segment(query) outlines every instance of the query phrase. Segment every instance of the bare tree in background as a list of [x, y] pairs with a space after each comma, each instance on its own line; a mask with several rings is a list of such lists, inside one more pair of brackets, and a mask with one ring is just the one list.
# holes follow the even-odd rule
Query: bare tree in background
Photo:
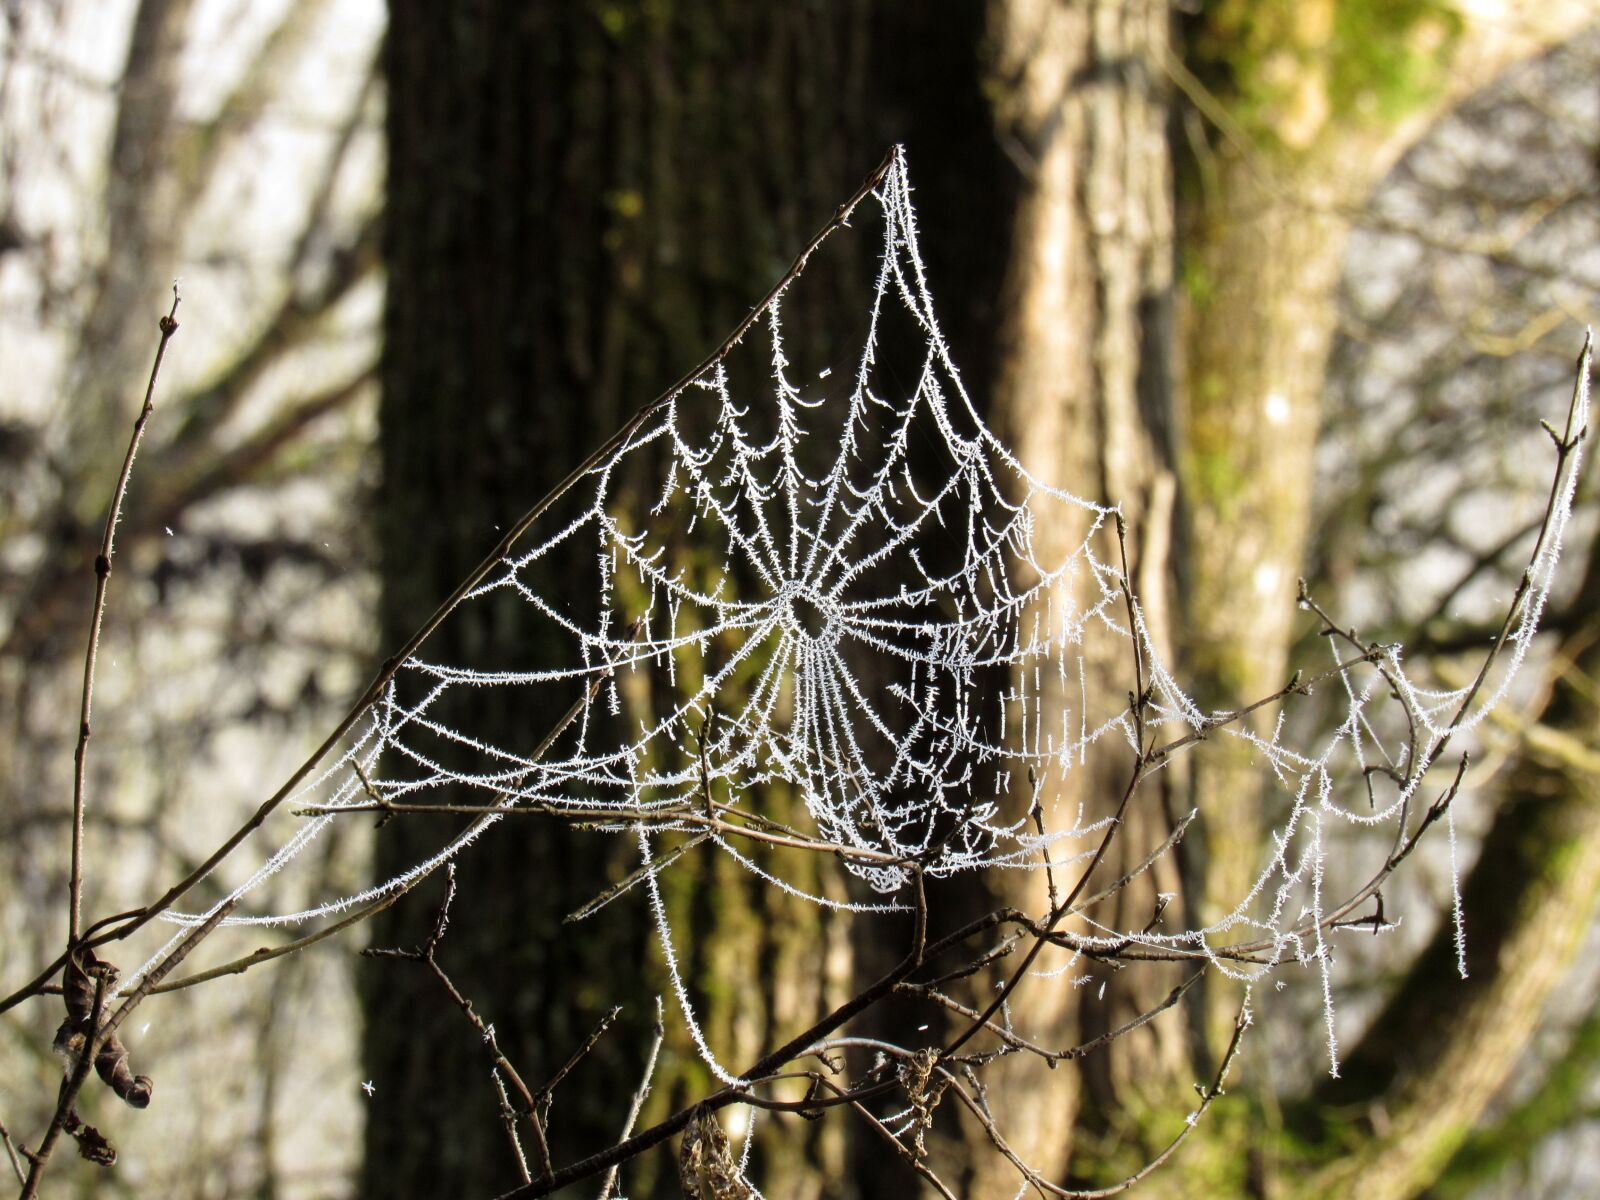
[[[1329, 467], [1316, 535], [1318, 574], [1350, 597], [1422, 626], [1421, 644], [1444, 656], [1482, 642], [1489, 607], [1516, 582], [1512, 558], [1528, 536], [1527, 470], [1536, 446], [1516, 426], [1533, 399], [1561, 373], [1562, 344], [1595, 319], [1596, 267], [1593, 251], [1600, 215], [1595, 35], [1591, 33], [1508, 76], [1458, 109], [1402, 161], [1377, 195], [1353, 250], [1345, 326], [1337, 347], [1324, 443]], [[1596, 981], [1580, 950], [1593, 945], [1600, 848], [1586, 781], [1596, 728], [1592, 702], [1596, 550], [1590, 543], [1583, 581], [1560, 599], [1548, 622], [1555, 635], [1534, 688], [1537, 708], [1500, 727], [1485, 772], [1494, 771], [1493, 808], [1476, 818], [1482, 848], [1464, 894], [1472, 983], [1446, 992], [1437, 986], [1443, 931], [1420, 953], [1400, 986], [1382, 996], [1372, 1033], [1344, 1079], [1320, 1084], [1315, 1097], [1371, 1119], [1377, 1094], [1430, 1095], [1430, 1120], [1373, 1141], [1358, 1165], [1367, 1178], [1437, 1172], [1439, 1159], [1452, 1155], [1432, 1193], [1461, 1196], [1515, 1164], [1527, 1173], [1500, 1178], [1508, 1194], [1577, 1194], [1594, 1187], [1577, 1079], [1593, 1077]], [[1449, 445], [1458, 471], [1424, 488], [1407, 464]], [[1414, 1015], [1442, 1005], [1456, 1015], [1446, 1031]], [[1573, 1135], [1564, 1149], [1543, 1139], [1564, 1129]]]
[[[170, 387], [140, 457], [140, 476], [119, 530], [118, 595], [105, 629], [88, 841], [102, 868], [87, 875], [90, 909], [118, 908], [200, 853], [211, 813], [228, 808], [349, 689], [371, 639], [364, 620], [366, 541], [352, 516], [371, 477], [360, 465], [371, 415], [380, 98], [372, 63], [382, 15], [375, 6], [324, 0], [236, 11], [204, 0], [148, 0], [113, 6], [65, 1], [5, 5], [0, 47], [0, 331], [9, 364], [0, 403], [0, 915], [8, 985], [24, 958], [53, 953], [62, 930], [37, 916], [66, 886], [65, 863], [51, 851], [70, 827], [72, 721], [94, 554], [149, 353], [151, 326], [178, 275], [191, 302], [185, 336], [166, 368]], [[183, 1031], [189, 1020], [236, 1031], [225, 1040], [255, 1083], [239, 1090], [197, 1068], [191, 1085], [161, 1095], [168, 1120], [122, 1142], [127, 1169], [94, 1185], [136, 1193], [283, 1186], [284, 1170], [347, 1170], [349, 1140], [296, 1149], [308, 1128], [354, 1121], [357, 1096], [297, 1111], [284, 1090], [304, 1091], [282, 1051], [306, 1031], [281, 1022], [253, 1035], [274, 1008], [318, 1021], [349, 1003], [343, 978], [310, 962], [277, 978], [268, 994], [209, 1002], [186, 1018], [154, 1022], [145, 1040], [201, 1065], [211, 1056]], [[49, 1018], [38, 1012], [3, 1046], [8, 1080], [50, 1077]], [[41, 1117], [9, 1086], [5, 1121], [30, 1125]], [[357, 868], [359, 836], [326, 864], [334, 875]]]

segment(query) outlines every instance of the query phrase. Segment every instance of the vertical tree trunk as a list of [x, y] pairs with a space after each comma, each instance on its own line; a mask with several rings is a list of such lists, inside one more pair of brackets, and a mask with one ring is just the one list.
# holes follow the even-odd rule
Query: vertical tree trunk
[[[1383, 28], [1376, 43], [1363, 6], [1350, 0], [1309, 0], [1291, 5], [1217, 6], [1190, 24], [1189, 66], [1174, 65], [1174, 76], [1214, 130], [1210, 142], [1194, 136], [1180, 199], [1182, 388], [1179, 397], [1183, 510], [1181, 563], [1186, 671], [1202, 707], [1226, 711], [1257, 700], [1285, 683], [1297, 577], [1302, 570], [1325, 374], [1338, 314], [1338, 291], [1349, 234], [1373, 187], [1438, 114], [1513, 64], [1572, 32], [1584, 16], [1576, 5], [1513, 3], [1495, 20], [1471, 21], [1447, 7], [1418, 6]], [[1192, 803], [1203, 813], [1200, 917], [1209, 924], [1227, 915], [1248, 891], [1261, 860], [1262, 774], [1247, 743], [1216, 738], [1192, 765]], [[1211, 1010], [1211, 1030], [1222, 1038], [1231, 1024], [1231, 1002]], [[1254, 727], [1268, 729], [1277, 713], [1261, 709]]]
[[[1584, 16], [1575, 6], [1512, 3], [1496, 18], [1478, 21], [1450, 9], [1420, 6], [1381, 31], [1387, 57], [1375, 54], [1364, 6], [1344, 0], [1313, 0], [1295, 5], [1217, 6], [1191, 24], [1190, 67], [1174, 66], [1174, 76], [1214, 127], [1213, 144], [1190, 160], [1180, 198], [1183, 287], [1181, 297], [1182, 580], [1187, 673], [1203, 707], [1229, 710], [1271, 693], [1286, 681], [1296, 575], [1301, 572], [1326, 365], [1336, 323], [1338, 290], [1348, 235], [1373, 186], [1437, 115], [1517, 61], [1571, 33]], [[1193, 765], [1192, 802], [1204, 814], [1201, 919], [1216, 922], [1244, 896], [1261, 861], [1262, 775], [1246, 744], [1214, 738]], [[1445, 1116], [1439, 1097], [1413, 1090], [1385, 1094], [1396, 1129], [1420, 1130]], [[1429, 982], [1403, 987], [1391, 1008], [1442, 1032], [1431, 995], [1438, 954], [1412, 972]], [[1458, 1071], [1482, 1034], [1454, 1021], [1432, 1066]], [[1511, 984], [1507, 964], [1485, 965], [1502, 1004], [1523, 1003], [1535, 994]], [[1499, 1026], [1505, 1047], [1525, 1045], [1538, 1000]], [[1393, 1172], [1414, 1187], [1441, 1163], [1411, 1161]], [[1210, 1009], [1213, 1042], [1230, 1022], [1232, 998]], [[1317, 1178], [1307, 1196], [1357, 1185], [1347, 1176]], [[1571, 944], [1556, 936], [1540, 947], [1545, 956], [1567, 954]], [[1503, 1072], [1516, 1057], [1511, 1051], [1478, 1059]], [[1583, 868], [1573, 866], [1565, 887], [1588, 888]], [[1568, 830], [1541, 843], [1537, 853], [1551, 853]], [[1262, 710], [1256, 727], [1270, 726], [1275, 713]], [[1449, 1073], [1432, 1082], [1454, 1092]], [[1426, 1140], [1395, 1140], [1418, 1151]]]
[[[1034, 475], [1080, 495], [1121, 504], [1128, 523], [1132, 574], [1157, 637], [1164, 641], [1168, 532], [1173, 495], [1169, 445], [1172, 207], [1163, 70], [1169, 20], [1166, 4], [1120, 1], [1074, 5], [1009, 0], [992, 6], [993, 86], [1001, 144], [1011, 146], [1025, 181], [1016, 212], [1001, 325], [995, 423]], [[1058, 1072], [1049, 1076], [1049, 1104], [1038, 1101], [1040, 1065], [1022, 1056], [997, 1064], [988, 1089], [998, 1123], [1019, 1155], [1051, 1178], [1063, 1175], [1077, 1102]], [[1024, 991], [1012, 1009], [1017, 1023], [1046, 1044], [1066, 1044], [1119, 1025], [1172, 986], [1153, 971], [1135, 989], [1116, 982], [1106, 990], [1041, 987]], [[1083, 1064], [1095, 1107], [1109, 1113], [1129, 1063], [1183, 1058], [1169, 1021], [1150, 1026]], [[1111, 815], [1127, 779], [1131, 759], [1106, 744], [1068, 778], [1067, 813], [1081, 799], [1091, 819]], [[1126, 643], [1086, 643], [1090, 728], [1123, 707], [1134, 676]], [[1166, 819], [1154, 787], [1129, 812], [1101, 882], [1109, 882], [1166, 836]], [[1156, 890], [1177, 890], [1175, 880], [1163, 873], [1120, 895], [1096, 917], [1112, 925], [1144, 924], [1154, 907]], [[1002, 1195], [1015, 1188], [1015, 1172], [975, 1136], [967, 1195]], [[1028, 872], [995, 882], [1006, 900], [1034, 913], [1047, 907], [1045, 878]], [[1035, 534], [1062, 554], [1083, 539], [1082, 524]], [[1076, 679], [1053, 702], [1075, 712], [1079, 702]], [[1114, 564], [1120, 551], [1109, 533], [1096, 553]]]
[[[517, 4], [502, 0], [448, 6], [396, 0], [389, 42], [391, 193], [380, 541], [385, 560], [385, 641], [399, 641], [533, 494], [720, 337], [882, 149], [860, 139], [869, 53], [866, 0], [797, 5]], [[1282, 682], [1290, 588], [1302, 554], [1307, 481], [1348, 204], [1362, 199], [1405, 131], [1368, 128], [1316, 103], [1331, 82], [1312, 71], [1276, 129], [1292, 142], [1294, 169], [1265, 179], [1249, 152], [1234, 145], [1208, 164], [1197, 194], [1181, 341], [1188, 368], [1181, 468], [1174, 429], [1173, 232], [1165, 79], [1193, 82], [1168, 51], [1169, 6], [1153, 0], [991, 0], [991, 87], [1000, 138], [1022, 170], [994, 370], [996, 423], [1039, 477], [1124, 505], [1134, 580], [1159, 641], [1171, 640], [1167, 576], [1184, 579], [1185, 655], [1211, 704], [1225, 707]], [[615, 918], [576, 941], [557, 936], [559, 917], [597, 892], [618, 868], [602, 843], [529, 822], [472, 851], [445, 959], [525, 1072], [539, 1081], [617, 995], [615, 964], [644, 961], [648, 934]], [[387, 964], [365, 978], [373, 1094], [365, 1182], [368, 1192], [489, 1193], [511, 1180], [511, 1162], [470, 1032], [421, 974]], [[798, 989], [736, 990], [730, 973], [798, 961], [814, 915], [757, 887], [728, 887], [724, 861], [684, 861], [669, 898], [700, 976], [694, 993], [714, 1037], [733, 1049], [772, 1044], [828, 998], [832, 966]], [[1216, 915], [1255, 855], [1256, 806], [1244, 763], [1213, 759], [1193, 788], [1211, 828], [1212, 883], [1169, 921]], [[1171, 1016], [1091, 1060], [1085, 1072], [1097, 1125], [1132, 1102], [1164, 1104], [1195, 1051]], [[642, 1005], [557, 1104], [558, 1158], [595, 1147], [610, 1136], [636, 1076]], [[1024, 1158], [1059, 1176], [1068, 1153], [1078, 1099], [1037, 1104], [1025, 1078], [1002, 1078], [990, 1089], [998, 1120]], [[1037, 1008], [1015, 1014], [1039, 1039], [1061, 1043], [1114, 1026], [1167, 990], [1170, 978], [1077, 1012], [1069, 989], [1035, 989]], [[525, 612], [483, 605], [430, 650], [438, 658], [538, 653]], [[836, 1148], [773, 1149], [775, 1195], [845, 1195]], [[1334, 37], [1337, 4], [1249, 6], [1294, 19], [1297, 54]], [[1154, 789], [1118, 836], [1124, 860], [1142, 857], [1171, 821]], [[544, 726], [571, 698], [550, 697], [550, 713], [451, 713], [492, 737]], [[986, 1145], [974, 1146], [963, 1194], [1010, 1194], [1016, 1180]], [[1528, 47], [1505, 37], [1460, 43], [1460, 85]], [[380, 836], [380, 872], [413, 862], [429, 831], [393, 822]], [[382, 945], [417, 941], [429, 918], [426, 897], [404, 903], [374, 935]], [[1169, 874], [1124, 894], [1108, 923], [1142, 924], [1156, 890], [1181, 890]], [[1074, 784], [1104, 812], [1124, 782], [1110, 758]], [[1127, 688], [1128, 663], [1092, 658], [1097, 691], [1116, 697]], [[789, 329], [824, 320], [825, 304], [789, 311]], [[659, 1083], [656, 1104], [688, 1096], [686, 1077]], [[1177, 474], [1185, 490], [1176, 552], [1170, 537]], [[1007, 899], [1038, 911], [1045, 881]], [[849, 321], [860, 295], [844, 292], [831, 316]], [[507, 913], [524, 933], [502, 945]], [[834, 963], [841, 934], [820, 935]]]
[[[397, 644], [520, 511], [635, 409], [719, 341], [877, 157], [856, 135], [865, 6], [850, 0], [807, 6], [474, 3], [460, 6], [395, 0], [388, 42], [390, 189], [387, 242], [390, 276], [380, 433], [384, 473], [379, 505], [384, 643]], [[611, 840], [528, 820], [500, 827], [462, 860], [460, 897], [439, 956], [531, 1085], [538, 1086], [616, 1001], [629, 1005], [621, 1022], [558, 1094], [551, 1132], [558, 1164], [614, 1141], [641, 1068], [653, 994], [664, 989], [643, 909], [629, 900], [574, 928], [560, 920], [622, 872]], [[481, 1047], [432, 978], [405, 963], [377, 962], [365, 968], [366, 1056], [372, 1083], [363, 1184], [366, 1195], [491, 1195], [516, 1181]], [[728, 863], [712, 856], [683, 860], [669, 877], [669, 903], [695, 973], [691, 991], [711, 1036], [735, 1062], [791, 1035], [836, 996], [843, 931], [818, 932], [815, 910], [728, 876]], [[462, 612], [425, 651], [433, 659], [479, 663], [549, 655], [529, 608], [480, 602]], [[575, 697], [552, 694], [544, 711], [506, 711], [481, 691], [447, 719], [503, 745], [536, 738]], [[391, 875], [438, 841], [440, 828], [394, 821], [378, 834], [377, 872]], [[829, 1186], [808, 1162], [819, 1150], [807, 1142], [770, 1154], [783, 1196], [819, 1195]], [[375, 944], [410, 946], [426, 934], [434, 892], [397, 905], [373, 931]], [[788, 312], [789, 337], [796, 342], [854, 314], [844, 300], [813, 289]], [[652, 1103], [682, 1102], [704, 1077], [691, 1046], [672, 1040]], [[554, 554], [541, 585], [560, 604], [595, 604], [597, 598], [563, 594], [561, 561]], [[648, 1191], [675, 1187], [647, 1163], [638, 1184]]]
[[[991, 8], [996, 66], [993, 90], [1002, 133], [1028, 177], [1016, 219], [1000, 355], [997, 421], [1033, 471], [1083, 493], [1121, 503], [1128, 518], [1136, 586], [1204, 706], [1227, 710], [1276, 689], [1285, 679], [1295, 576], [1300, 573], [1323, 381], [1348, 230], [1373, 183], [1442, 106], [1576, 27], [1579, 8], [1512, 4], [1506, 20], [1476, 24], [1424, 5], [1386, 34], [1389, 57], [1374, 54], [1364, 6], [1332, 0], [1213, 7], [1189, 26], [1199, 70], [1219, 51], [1227, 61], [1212, 94], [1168, 48], [1168, 9], [1124, 4], [1047, 5], [1026, 0], [998, 0]], [[1168, 919], [1215, 921], [1244, 896], [1260, 850], [1260, 777], [1247, 756], [1218, 738], [1193, 759], [1190, 779], [1169, 775], [1168, 810], [1201, 809], [1207, 844], [1183, 850], [1189, 911]], [[1203, 1035], [1188, 1042], [1180, 1022], [1166, 1022], [1085, 1064], [1090, 1129], [1171, 1105], [1208, 1056]], [[1215, 145], [1179, 188], [1184, 283], [1174, 349], [1171, 343], [1172, 205], [1165, 100], [1156, 81], [1174, 80], [1215, 126]], [[1071, 1116], [1021, 1101], [1022, 1142], [1045, 1167], [1064, 1153]], [[1111, 989], [1106, 1007], [1084, 1005], [1076, 1024], [1087, 1035], [1115, 1025], [1166, 990]], [[1173, 813], [1142, 811], [1119, 836], [1123, 854], [1139, 858]], [[1070, 1030], [1070, 999], [1037, 998], [1046, 1007], [1026, 1017], [1033, 1029]], [[1111, 922], [1134, 925], [1149, 894], [1131, 889]], [[1119, 695], [1126, 666], [1096, 661], [1102, 690]], [[1167, 533], [1174, 473], [1183, 481], [1171, 563]], [[1162, 590], [1171, 570], [1182, 596], [1170, 629]], [[1104, 796], [1116, 778], [1112, 773], [1079, 778], [1091, 795]]]
[[[1186, 246], [1187, 293], [1183, 310], [1183, 337], [1187, 355], [1182, 421], [1184, 440], [1183, 610], [1187, 666], [1197, 699], [1206, 710], [1234, 710], [1276, 690], [1284, 683], [1306, 533], [1324, 374], [1337, 318], [1337, 296], [1349, 226], [1348, 212], [1365, 194], [1328, 186], [1342, 177], [1334, 165], [1307, 167], [1298, 175], [1263, 180], [1260, 164], [1224, 148], [1211, 165], [1214, 188], [1197, 208]], [[1194, 797], [1206, 852], [1202, 919], [1209, 924], [1227, 915], [1246, 893], [1258, 864], [1262, 775], [1248, 744], [1218, 737], [1192, 763]], [[1276, 712], [1261, 711], [1253, 727], [1270, 730]], [[1301, 198], [1319, 195], [1330, 212], [1319, 213]]]

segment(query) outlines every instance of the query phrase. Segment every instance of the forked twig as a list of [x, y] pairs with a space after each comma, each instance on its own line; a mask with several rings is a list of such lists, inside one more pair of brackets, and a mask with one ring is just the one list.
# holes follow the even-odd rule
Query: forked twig
[[103, 970], [94, 973], [94, 993], [81, 1051], [67, 1077], [63, 1080], [56, 1108], [46, 1133], [37, 1150], [26, 1153], [30, 1166], [19, 1200], [35, 1200], [44, 1170], [59, 1139], [76, 1112], [76, 1103], [102, 1045], [112, 1031], [101, 1023], [109, 978]]

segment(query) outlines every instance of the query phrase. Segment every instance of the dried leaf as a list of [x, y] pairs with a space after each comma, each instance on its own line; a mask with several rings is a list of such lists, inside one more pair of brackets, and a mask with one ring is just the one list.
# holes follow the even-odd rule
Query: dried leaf
[[75, 1111], [69, 1114], [64, 1130], [76, 1140], [80, 1156], [92, 1163], [107, 1167], [114, 1165], [117, 1159], [117, 1151], [105, 1136], [96, 1128], [83, 1122]]
[[711, 1110], [702, 1108], [693, 1117], [682, 1138], [679, 1156], [680, 1183], [686, 1200], [752, 1200], [756, 1192], [744, 1178], [732, 1156], [728, 1139]]
[[926, 1156], [925, 1137], [933, 1122], [933, 1114], [950, 1082], [949, 1078], [941, 1074], [935, 1079], [934, 1074], [938, 1059], [938, 1052], [930, 1047], [919, 1051], [903, 1063], [899, 1072], [900, 1081], [912, 1106], [913, 1114], [911, 1126], [914, 1152], [918, 1160]]
[[[71, 1068], [80, 1058], [92, 1025], [96, 978], [103, 978], [107, 989], [115, 985], [118, 972], [112, 964], [97, 957], [92, 950], [84, 950], [80, 956], [70, 956], [62, 982], [67, 1015], [56, 1034], [53, 1046]], [[134, 1074], [129, 1063], [129, 1052], [117, 1033], [113, 1032], [103, 1042], [95, 1060], [96, 1071], [111, 1090], [131, 1106], [142, 1109], [150, 1104], [154, 1082], [147, 1076]]]

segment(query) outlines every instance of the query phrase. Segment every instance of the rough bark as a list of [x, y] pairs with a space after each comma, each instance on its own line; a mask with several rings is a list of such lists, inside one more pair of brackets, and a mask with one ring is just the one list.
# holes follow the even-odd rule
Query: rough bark
[[[1173, 493], [1168, 436], [1172, 211], [1162, 58], [1167, 50], [1168, 13], [1165, 4], [1115, 2], [1068, 5], [1009, 0], [991, 6], [992, 84], [999, 134], [1021, 173], [1000, 326], [994, 422], [1033, 474], [1083, 496], [1121, 504], [1128, 521], [1132, 573], [1157, 636], [1165, 639], [1167, 532]], [[1049, 1178], [1063, 1175], [1080, 1095], [1057, 1071], [1048, 1078], [1049, 1103], [1039, 1103], [1042, 1066], [1018, 1057], [998, 1064], [988, 1082], [991, 1107], [1013, 1148]], [[1120, 1024], [1172, 986], [1154, 971], [1133, 987], [1119, 978], [1106, 989], [1038, 988], [1022, 992], [1012, 1008], [1017, 1023], [1046, 1044], [1065, 1044]], [[1131, 1064], [1182, 1060], [1182, 1040], [1169, 1023], [1150, 1026], [1084, 1064], [1097, 1112], [1106, 1117], [1134, 1091]], [[1110, 814], [1127, 780], [1128, 756], [1109, 747], [1066, 779], [1065, 812], [1082, 799], [1091, 818]], [[1130, 809], [1112, 858], [1102, 867], [1108, 881], [1149, 851], [1168, 831], [1157, 787]], [[1134, 684], [1128, 645], [1110, 638], [1083, 648], [1090, 694], [1115, 711]], [[963, 1194], [998, 1195], [1015, 1188], [1015, 1171], [981, 1145], [976, 1134]], [[1163, 874], [1123, 893], [1096, 918], [1113, 925], [1143, 925], [1154, 907], [1154, 890], [1178, 890]], [[1046, 880], [1030, 874], [994, 881], [1003, 899], [1035, 913], [1047, 907]], [[1035, 532], [1063, 554], [1083, 538], [1085, 525]], [[1079, 695], [1075, 681], [1051, 702], [1075, 710]], [[1114, 563], [1119, 552], [1110, 531], [1096, 553]], [[1111, 714], [1090, 711], [1089, 725]]]
[[[478, 4], [460, 10], [397, 0], [389, 53], [393, 187], [382, 542], [391, 565], [386, 630], [403, 633], [522, 500], [583, 450], [585, 423], [606, 424], [698, 356], [872, 159], [846, 131], [867, 49], [854, 6], [609, 6]], [[1278, 129], [1285, 151], [1265, 176], [1247, 144], [1225, 144], [1197, 178], [1182, 343], [1187, 364], [1181, 465], [1169, 423], [1173, 382], [1171, 189], [1166, 127], [1168, 6], [996, 0], [989, 6], [997, 128], [1021, 175], [1009, 256], [997, 352], [996, 422], [1037, 475], [1124, 505], [1138, 590], [1158, 631], [1169, 625], [1165, 589], [1175, 475], [1184, 480], [1178, 532], [1189, 662], [1217, 706], [1282, 682], [1291, 584], [1303, 554], [1307, 483], [1344, 232], [1369, 187], [1438, 106], [1574, 26], [1581, 5], [1509, 5], [1544, 24], [1470, 28], [1451, 45], [1453, 75], [1429, 103], [1375, 130], [1332, 108], [1329, 78], [1307, 71]], [[376, 1095], [367, 1184], [470, 1191], [462, 1171], [507, 1161], [485, 1083], [469, 1072], [462, 1092], [418, 1057], [461, 1031], [445, 1016], [437, 1032], [400, 1039], [394, 1029], [435, 1003], [425, 984], [389, 971], [368, 981]], [[463, 982], [531, 1074], [583, 1036], [585, 1017], [549, 1003], [645, 945], [637, 929], [562, 950], [535, 937], [519, 942], [512, 962], [458, 927]], [[821, 997], [835, 968], [814, 972], [816, 990], [727, 1000], [723, 969], [751, 952], [781, 963], [800, 951], [769, 936], [789, 918], [747, 890], [729, 912], [704, 900], [723, 865], [686, 863], [675, 899], [707, 981], [698, 997], [726, 1045], [764, 1044]], [[613, 864], [591, 845], [530, 826], [527, 834], [475, 852], [479, 886], [533, 930], [588, 896]], [[1242, 764], [1215, 758], [1193, 789], [1211, 826], [1211, 882], [1188, 916], [1212, 916], [1235, 894], [1255, 851], [1255, 785]], [[1197, 1052], [1170, 1018], [1093, 1061], [1087, 1073], [1100, 1126], [1132, 1100], [1160, 1105]], [[1059, 1175], [1078, 1103], [1036, 1104], [1025, 1081], [1000, 1081], [990, 1090], [1000, 1121], [1026, 1158]], [[1105, 1009], [1075, 1014], [1068, 999], [1020, 1015], [1042, 1039], [1064, 1042], [1125, 1017], [1141, 995], [1112, 988]], [[1154, 792], [1119, 839], [1126, 855], [1141, 856], [1169, 820]], [[1285, 6], [1309, 55], [1338, 12], [1331, 2]], [[519, 633], [516, 613], [496, 613], [458, 635], [475, 654]], [[579, 1146], [602, 1135], [609, 1115], [585, 1111], [578, 1087], [560, 1118]], [[824, 1194], [831, 1185], [777, 1151], [786, 1195]], [[381, 943], [412, 940], [425, 915], [419, 903], [378, 934]], [[617, 1061], [587, 1068], [622, 1087], [630, 1043], [615, 1037]], [[1113, 697], [1126, 689], [1127, 663], [1093, 662]], [[1148, 898], [1129, 893], [1107, 921], [1138, 923]], [[406, 862], [403, 826], [384, 830], [385, 865]], [[1003, 1185], [976, 1165], [960, 1190], [982, 1196]], [[1107, 796], [1111, 766], [1078, 777], [1088, 796]], [[497, 993], [495, 977], [515, 972], [524, 986]], [[950, 169], [913, 145], [913, 164]], [[1037, 909], [1042, 894], [1006, 897]]]
[[[848, 0], [802, 8], [721, 3], [692, 6], [484, 3], [444, 5], [395, 2], [388, 42], [390, 185], [379, 540], [384, 563], [383, 641], [400, 641], [513, 517], [634, 409], [717, 343], [882, 151], [861, 152], [851, 115], [860, 111], [863, 6]], [[625, 900], [576, 930], [560, 920], [626, 870], [609, 839], [529, 821], [502, 828], [464, 860], [455, 916], [439, 957], [530, 1083], [544, 1079], [614, 1002], [629, 1005], [621, 1023], [557, 1096], [552, 1134], [557, 1164], [612, 1141], [640, 1071], [654, 993], [664, 990], [643, 908]], [[473, 1033], [426, 973], [392, 961], [368, 964], [363, 981], [371, 1096], [363, 1186], [366, 1194], [490, 1195], [515, 1182], [514, 1165]], [[673, 868], [668, 899], [694, 977], [693, 998], [720, 1053], [735, 1062], [785, 1039], [839, 997], [843, 930], [818, 930], [816, 911], [730, 875], [729, 864], [709, 854]], [[531, 661], [550, 652], [525, 606], [474, 604], [443, 631], [427, 654], [456, 662]], [[843, 1169], [809, 1124], [796, 1143], [761, 1153], [787, 1196], [820, 1195]], [[534, 740], [575, 697], [551, 695], [545, 711], [500, 711], [491, 695], [447, 717], [505, 745]], [[787, 336], [795, 344], [853, 310], [829, 290], [825, 270], [788, 311]], [[681, 1103], [705, 1077], [686, 1039], [674, 1034], [651, 1103]], [[440, 830], [394, 821], [378, 834], [378, 873], [411, 863]], [[431, 893], [396, 907], [373, 931], [377, 945], [412, 945], [430, 921]], [[629, 1190], [670, 1187], [659, 1162], [630, 1178]], [[545, 592], [564, 604], [561, 563], [553, 556]]]

